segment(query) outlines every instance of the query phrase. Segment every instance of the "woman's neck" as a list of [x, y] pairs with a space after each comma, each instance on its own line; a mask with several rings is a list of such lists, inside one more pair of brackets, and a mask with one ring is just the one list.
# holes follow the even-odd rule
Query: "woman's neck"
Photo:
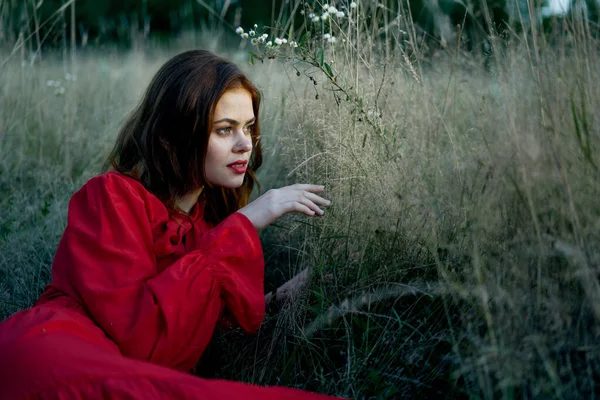
[[191, 211], [193, 207], [196, 203], [204, 187], [175, 199], [175, 207], [180, 210], [187, 214]]

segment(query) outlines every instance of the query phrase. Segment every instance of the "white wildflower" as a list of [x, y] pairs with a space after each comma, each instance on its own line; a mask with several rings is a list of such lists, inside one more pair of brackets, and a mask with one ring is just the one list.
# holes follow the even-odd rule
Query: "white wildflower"
[[323, 39], [325, 40], [329, 40], [331, 36], [329, 33], [327, 33], [323, 35]]
[[332, 14], [336, 14], [337, 13], [337, 9], [333, 6], [330, 6], [328, 9], [328, 13]]
[[331, 37], [327, 39], [328, 42], [334, 44], [332, 43], [336, 43], [337, 39], [336, 40], [335, 36], [331, 36]]
[[382, 114], [380, 110], [376, 107], [371, 107], [367, 112], [367, 116], [372, 119], [375, 118], [381, 118], [382, 116]]
[[357, 3], [353, 1], [353, 2], [350, 3], [350, 8], [355, 8], [357, 7]]
[[248, 39], [249, 37], [248, 33], [244, 33], [240, 36], [244, 39]]
[[237, 28], [235, 32], [237, 33], [235, 34], [242, 35], [244, 32], [244, 30], [241, 26]]
[[312, 19], [313, 23], [314, 21], [315, 23], [320, 21], [320, 17], [318, 16], [314, 16]]
[[287, 39], [283, 38], [282, 40], [283, 44], [287, 44], [288, 40], [287, 42]]
[[295, 48], [299, 47], [298, 46], [298, 44], [294, 41], [290, 41], [289, 43], [290, 47]]
[[65, 79], [68, 81], [75, 81], [77, 80], [77, 76], [73, 74], [67, 73], [65, 75]]
[[300, 10], [300, 14], [303, 15], [305, 14], [305, 11], [304, 10]]
[[250, 36], [255, 36], [256, 32], [254, 30], [250, 30], [249, 33]]
[[256, 29], [258, 28], [258, 24], [254, 24], [253, 26], [255, 30]]
[[312, 19], [316, 16], [315, 15], [314, 13], [310, 13], [308, 16], [309, 19]]
[[254, 38], [251, 39], [251, 44], [254, 46], [258, 44], [259, 43], [258, 39]]
[[330, 7], [329, 6], [326, 2], [324, 5], [323, 3], [323, 9], [326, 10]]
[[329, 17], [329, 14], [326, 12], [321, 15], [321, 19], [324, 21], [325, 20]]
[[340, 308], [343, 310], [347, 310], [350, 309], [350, 302], [348, 298], [347, 298], [340, 304]]
[[272, 41], [268, 41], [266, 44], [267, 47], [272, 47], [273, 45]]
[[57, 96], [59, 96], [65, 94], [65, 88], [63, 87], [59, 87], [55, 90], [54, 94]]
[[277, 45], [281, 45], [283, 43], [282, 39], [278, 38], [276, 38], [275, 37], [274, 42]]
[[343, 18], [345, 14], [344, 13], [343, 11], [339, 11], [336, 13], [336, 17], [339, 18]]

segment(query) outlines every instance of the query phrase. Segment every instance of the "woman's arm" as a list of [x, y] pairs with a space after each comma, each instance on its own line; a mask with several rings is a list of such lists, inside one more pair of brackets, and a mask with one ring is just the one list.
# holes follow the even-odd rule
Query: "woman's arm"
[[246, 332], [256, 331], [262, 322], [265, 310], [263, 281], [264, 265], [262, 250], [256, 229], [245, 216], [235, 213], [204, 235], [200, 248], [189, 253], [162, 271], [158, 271], [153, 250], [152, 228], [147, 213], [148, 201], [136, 186], [115, 174], [94, 178], [72, 197], [69, 207], [68, 224], [57, 251], [53, 266], [53, 284], [60, 290], [70, 295], [82, 304], [92, 318], [120, 348], [124, 355], [172, 366], [178, 365], [189, 357], [188, 351], [195, 351], [198, 358], [208, 342], [222, 310], [226, 307]]

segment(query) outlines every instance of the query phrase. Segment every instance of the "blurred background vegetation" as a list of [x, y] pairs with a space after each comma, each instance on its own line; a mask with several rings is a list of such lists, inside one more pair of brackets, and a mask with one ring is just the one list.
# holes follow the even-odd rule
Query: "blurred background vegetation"
[[[288, 21], [292, 15], [296, 24], [302, 23], [304, 18], [297, 12], [303, 2], [285, 0], [58, 0], [3, 0], [0, 4], [0, 42], [4, 47], [33, 36], [45, 47], [62, 47], [66, 41], [75, 40], [79, 46], [108, 44], [113, 45], [128, 46], [141, 39], [159, 40], [172, 37], [188, 30], [220, 25], [231, 27], [257, 25], [274, 27], [282, 20]], [[521, 31], [522, 25], [543, 24], [555, 17], [563, 18], [576, 13], [584, 13], [588, 20], [597, 23], [600, 12], [600, 2], [593, 0], [471, 0], [463, 1], [445, 0], [403, 0], [369, 3], [378, 4], [391, 15], [407, 13], [423, 35], [439, 40], [445, 45], [455, 39], [459, 29], [464, 36], [464, 41], [470, 50], [481, 45], [491, 28], [501, 34], [509, 30]]]
[[[264, 190], [301, 181], [325, 184], [334, 205], [318, 220], [289, 215], [262, 233], [267, 268], [267, 290], [309, 267], [310, 286], [265, 322], [257, 337], [219, 331], [199, 365], [198, 375], [302, 388], [359, 399], [431, 398], [542, 399], [594, 398], [600, 379], [600, 112], [600, 33], [598, 0], [387, 0], [329, 1], [344, 17], [324, 16], [323, 2], [291, 0], [122, 0], [0, 0], [0, 320], [34, 303], [50, 278], [52, 259], [65, 225], [69, 197], [99, 170], [121, 124], [160, 65], [176, 53], [191, 48], [207, 48], [238, 63], [264, 93], [260, 133], [266, 161], [258, 174]], [[240, 25], [247, 33], [254, 25], [272, 41], [283, 38], [300, 42], [301, 46], [254, 44], [234, 32]]]

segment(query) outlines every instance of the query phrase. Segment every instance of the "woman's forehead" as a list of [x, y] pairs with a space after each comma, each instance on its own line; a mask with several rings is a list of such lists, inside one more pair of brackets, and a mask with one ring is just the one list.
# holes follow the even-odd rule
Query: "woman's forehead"
[[234, 88], [226, 90], [224, 93], [216, 104], [214, 119], [216, 121], [223, 118], [229, 118], [244, 122], [253, 118], [254, 116], [252, 97], [249, 91], [244, 88]]

